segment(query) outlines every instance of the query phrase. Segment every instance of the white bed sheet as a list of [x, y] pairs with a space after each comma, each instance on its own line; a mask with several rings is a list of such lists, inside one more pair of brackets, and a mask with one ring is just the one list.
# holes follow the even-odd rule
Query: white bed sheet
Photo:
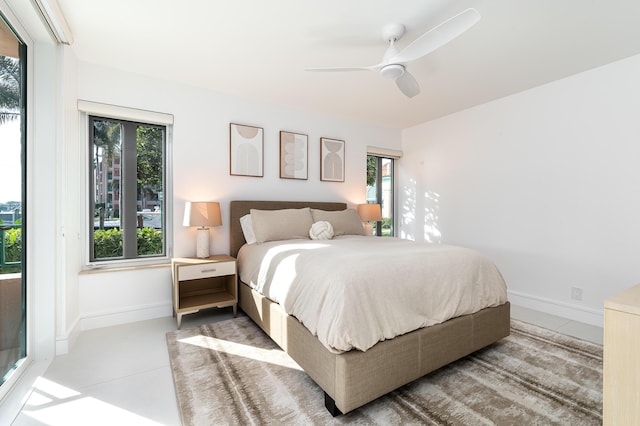
[[326, 241], [302, 240], [275, 241], [259, 244], [244, 245], [238, 253], [238, 262], [240, 279], [270, 299], [282, 305], [287, 313], [296, 317], [332, 352], [342, 352], [354, 349], [365, 351], [380, 341], [453, 318], [505, 303], [507, 299], [506, 285], [502, 276], [494, 264], [476, 251], [461, 247], [417, 242], [385, 237], [342, 236]]

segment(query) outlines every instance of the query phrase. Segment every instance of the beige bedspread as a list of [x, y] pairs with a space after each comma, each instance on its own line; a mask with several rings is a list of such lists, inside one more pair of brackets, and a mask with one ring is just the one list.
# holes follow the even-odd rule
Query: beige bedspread
[[401, 239], [354, 236], [344, 236], [325, 241], [303, 240], [276, 241], [259, 244], [244, 245], [238, 255], [240, 279], [283, 307], [287, 313], [296, 317], [331, 351], [340, 352], [353, 349], [366, 350], [378, 342], [423, 327], [443, 322], [457, 316], [476, 312], [486, 307], [497, 306], [507, 301], [505, 282], [494, 264], [474, 250], [453, 246], [419, 243]]

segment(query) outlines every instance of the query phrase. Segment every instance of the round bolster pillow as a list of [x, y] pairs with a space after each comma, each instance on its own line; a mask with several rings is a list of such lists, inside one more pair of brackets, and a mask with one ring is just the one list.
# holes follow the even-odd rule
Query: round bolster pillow
[[332, 239], [334, 235], [334, 231], [332, 226], [330, 222], [324, 221], [320, 221], [313, 223], [309, 231], [309, 235], [311, 239], [316, 240], [325, 240]]

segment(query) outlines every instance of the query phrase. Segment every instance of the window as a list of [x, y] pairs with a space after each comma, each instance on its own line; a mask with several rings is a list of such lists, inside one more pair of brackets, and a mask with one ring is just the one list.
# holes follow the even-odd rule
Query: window
[[26, 339], [26, 234], [27, 230], [26, 217], [26, 86], [26, 45], [17, 37], [0, 14], [0, 302], [0, 381], [0, 385], [4, 384], [27, 356]]
[[90, 210], [89, 230], [90, 240], [90, 262], [116, 261], [167, 256], [167, 219], [165, 197], [167, 193], [167, 126], [162, 124], [132, 121], [104, 116], [88, 115], [90, 180], [89, 190]]
[[372, 233], [377, 236], [395, 236], [394, 219], [394, 158], [387, 156], [375, 155], [370, 153], [367, 157], [367, 176], [366, 197], [367, 203], [381, 204], [382, 221], [376, 222]]

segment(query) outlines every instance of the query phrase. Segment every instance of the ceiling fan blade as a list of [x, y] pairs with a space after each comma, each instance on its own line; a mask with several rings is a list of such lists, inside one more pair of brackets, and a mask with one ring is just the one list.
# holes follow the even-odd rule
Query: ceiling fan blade
[[476, 9], [470, 8], [447, 20], [420, 36], [400, 52], [389, 60], [390, 63], [404, 63], [412, 61], [430, 53], [457, 37], [466, 31], [479, 21], [481, 17], [479, 12]]
[[375, 70], [377, 66], [370, 66], [368, 67], [337, 67], [315, 68], [308, 68], [304, 69], [305, 71], [318, 72], [331, 72], [360, 71]]
[[403, 74], [395, 80], [398, 87], [407, 97], [412, 98], [420, 93], [420, 86], [416, 80], [409, 72], [405, 70]]

